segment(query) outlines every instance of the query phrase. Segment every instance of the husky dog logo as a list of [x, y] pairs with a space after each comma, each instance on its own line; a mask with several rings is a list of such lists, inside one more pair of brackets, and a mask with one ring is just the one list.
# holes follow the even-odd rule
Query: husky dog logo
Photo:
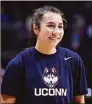
[[46, 68], [45, 68], [42, 78], [44, 82], [47, 86], [51, 88], [55, 87], [58, 83], [59, 82], [59, 78], [55, 68], [50, 69]]

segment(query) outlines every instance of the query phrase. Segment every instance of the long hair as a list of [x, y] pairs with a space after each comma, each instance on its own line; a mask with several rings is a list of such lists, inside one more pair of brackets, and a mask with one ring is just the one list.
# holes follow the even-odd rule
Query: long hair
[[35, 24], [40, 30], [40, 23], [43, 18], [43, 15], [47, 13], [47, 12], [51, 12], [60, 14], [63, 20], [64, 28], [65, 29], [67, 25], [67, 20], [66, 20], [63, 12], [57, 8], [52, 6], [44, 6], [35, 10], [34, 11], [34, 12], [31, 18], [31, 31], [30, 36], [31, 34], [29, 42], [29, 48], [31, 46], [35, 46], [37, 39], [37, 37], [33, 30], [33, 24]]

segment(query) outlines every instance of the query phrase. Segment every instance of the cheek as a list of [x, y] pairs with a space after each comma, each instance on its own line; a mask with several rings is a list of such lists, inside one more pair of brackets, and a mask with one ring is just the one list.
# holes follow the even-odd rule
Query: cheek
[[51, 32], [45, 29], [42, 30], [44, 31], [41, 31], [39, 36], [40, 40], [44, 40], [43, 41], [47, 40], [51, 33]]
[[64, 31], [63, 29], [60, 33], [60, 34], [61, 39], [64, 35]]
[[52, 30], [47, 29], [43, 31], [43, 34], [46, 36], [44, 37], [49, 37], [51, 35], [52, 31]]

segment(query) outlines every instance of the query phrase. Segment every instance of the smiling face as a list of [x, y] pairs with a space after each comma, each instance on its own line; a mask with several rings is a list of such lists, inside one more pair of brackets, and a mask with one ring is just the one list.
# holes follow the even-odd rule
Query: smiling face
[[44, 14], [42, 19], [40, 23], [40, 28], [39, 30], [36, 26], [36, 29], [34, 25], [34, 32], [35, 32], [37, 36], [37, 40], [38, 44], [41, 44], [48, 47], [50, 46], [51, 47], [56, 47], [58, 43], [62, 40], [63, 34], [64, 36], [63, 21], [61, 15], [58, 13], [48, 12]]

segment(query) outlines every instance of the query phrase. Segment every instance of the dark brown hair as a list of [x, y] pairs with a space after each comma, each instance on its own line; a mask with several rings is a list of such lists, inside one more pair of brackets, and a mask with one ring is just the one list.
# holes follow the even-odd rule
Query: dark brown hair
[[31, 22], [31, 35], [30, 33], [31, 37], [31, 38], [29, 42], [29, 46], [34, 46], [36, 44], [37, 38], [33, 30], [33, 24], [35, 24], [40, 30], [40, 22], [43, 18], [43, 15], [48, 12], [59, 13], [61, 16], [63, 20], [64, 26], [64, 30], [66, 28], [67, 24], [67, 22], [64, 16], [64, 14], [65, 13], [61, 12], [62, 11], [57, 8], [52, 6], [44, 6], [35, 10], [34, 11], [34, 12], [31, 18], [32, 19]]

